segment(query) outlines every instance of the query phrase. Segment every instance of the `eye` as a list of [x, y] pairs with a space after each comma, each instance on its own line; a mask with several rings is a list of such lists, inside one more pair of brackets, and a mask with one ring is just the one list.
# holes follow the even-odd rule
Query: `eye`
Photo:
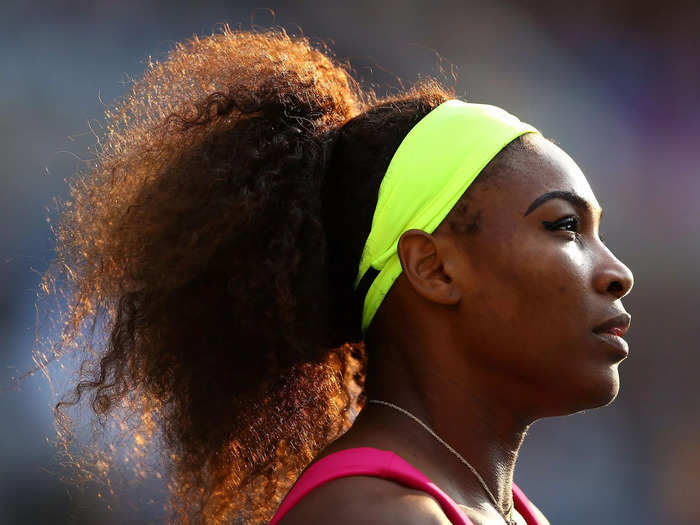
[[554, 222], [546, 221], [542, 221], [545, 228], [549, 230], [558, 230], [569, 231], [575, 233], [577, 238], [580, 235], [578, 231], [579, 225], [579, 221], [578, 217], [574, 216], [568, 216]]

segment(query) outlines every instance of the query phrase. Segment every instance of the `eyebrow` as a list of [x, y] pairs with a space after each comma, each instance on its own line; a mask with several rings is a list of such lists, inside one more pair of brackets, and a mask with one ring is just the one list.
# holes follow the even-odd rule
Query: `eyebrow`
[[[593, 209], [590, 203], [578, 194], [568, 191], [551, 191], [553, 192], [548, 192], [536, 198], [528, 208], [524, 215], [526, 216], [538, 207], [549, 200], [554, 199], [563, 199], [573, 204], [579, 211], [584, 210], [593, 213]], [[599, 220], [602, 219], [603, 212], [601, 208]]]

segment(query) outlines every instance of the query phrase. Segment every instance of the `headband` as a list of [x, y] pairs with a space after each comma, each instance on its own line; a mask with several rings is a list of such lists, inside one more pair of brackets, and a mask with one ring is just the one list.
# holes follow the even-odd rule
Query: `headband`
[[398, 241], [402, 233], [411, 229], [418, 229], [430, 234], [435, 230], [483, 168], [511, 141], [526, 133], [540, 133], [536, 129], [496, 106], [467, 103], [457, 100], [448, 100], [432, 110], [413, 127], [394, 153], [380, 186], [370, 232], [364, 247], [354, 288], [364, 298], [362, 318], [362, 331], [364, 335], [381, 303], [402, 270], [397, 251]]

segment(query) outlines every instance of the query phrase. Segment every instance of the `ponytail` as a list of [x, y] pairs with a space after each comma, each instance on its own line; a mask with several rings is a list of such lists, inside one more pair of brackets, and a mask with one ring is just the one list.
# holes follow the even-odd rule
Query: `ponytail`
[[235, 31], [225, 28], [221, 33], [179, 44], [162, 63], [151, 63], [144, 77], [135, 83], [129, 96], [107, 112], [107, 137], [94, 166], [86, 176], [74, 178], [56, 232], [58, 258], [44, 278], [44, 289], [51, 289], [60, 273], [67, 277], [65, 325], [72, 328], [62, 337], [63, 352], [86, 349], [78, 343], [80, 331], [104, 320], [107, 338], [91, 373], [84, 372], [75, 389], [55, 407], [60, 426], [68, 423], [64, 411], [87, 395], [97, 416], [115, 415], [126, 407], [125, 423], [135, 415], [154, 421], [166, 444], [164, 456], [170, 473], [172, 520], [187, 523], [266, 523], [302, 469], [330, 442], [353, 423], [353, 395], [348, 386], [353, 374], [361, 390], [364, 368], [353, 369], [353, 357], [363, 360], [358, 304], [352, 285], [383, 173], [404, 135], [431, 109], [454, 95], [430, 80], [397, 97], [378, 101], [373, 93], [363, 93], [344, 66], [300, 37], [290, 37], [283, 30]]

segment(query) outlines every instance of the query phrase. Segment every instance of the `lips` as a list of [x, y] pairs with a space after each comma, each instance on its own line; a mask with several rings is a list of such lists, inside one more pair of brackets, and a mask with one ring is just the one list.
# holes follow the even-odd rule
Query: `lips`
[[629, 353], [629, 347], [627, 343], [622, 337], [627, 331], [630, 325], [631, 320], [631, 316], [625, 312], [611, 318], [595, 327], [593, 330], [601, 339], [619, 351], [622, 358], [626, 358]]
[[611, 318], [595, 327], [592, 331], [597, 334], [609, 334], [621, 337], [627, 332], [631, 322], [631, 318], [630, 314], [624, 312]]

